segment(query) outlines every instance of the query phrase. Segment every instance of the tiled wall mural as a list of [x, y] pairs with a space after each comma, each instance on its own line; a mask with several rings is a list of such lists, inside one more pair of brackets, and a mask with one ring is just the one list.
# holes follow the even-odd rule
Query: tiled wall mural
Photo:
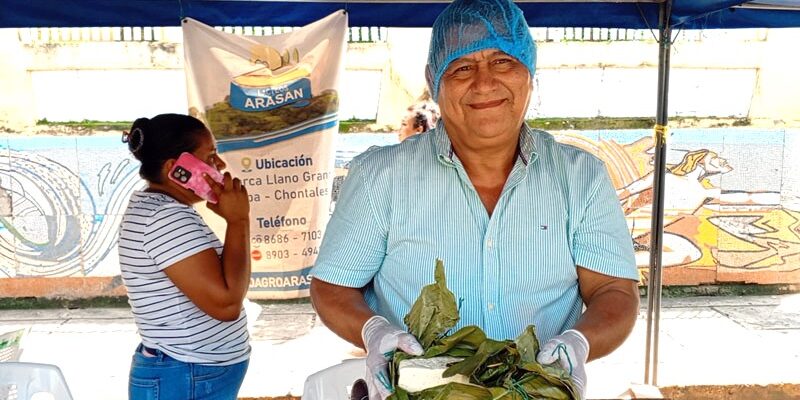
[[[725, 129], [673, 130], [668, 143], [663, 264], [666, 284], [687, 284], [728, 282], [793, 283], [800, 281], [800, 180], [797, 167], [800, 156], [790, 150], [800, 148], [800, 132], [779, 130]], [[112, 277], [118, 275], [116, 245], [117, 227], [131, 191], [144, 186], [137, 173], [138, 166], [116, 136], [94, 137], [58, 136], [0, 136], [0, 278], [45, 277]], [[649, 130], [590, 131], [556, 134], [559, 140], [591, 151], [606, 162], [626, 216], [643, 279], [647, 278], [652, 185], [653, 141]], [[337, 153], [337, 165], [342, 165], [368, 144], [395, 142], [394, 135], [353, 135], [342, 135]]]
[[[750, 129], [675, 130], [668, 141], [667, 170], [665, 177], [664, 232], [662, 260], [666, 283], [690, 284], [716, 282], [792, 283], [800, 278], [800, 189], [797, 176], [797, 156], [790, 151], [800, 144], [796, 132], [754, 130]], [[636, 252], [636, 258], [644, 279], [649, 261], [653, 168], [653, 140], [648, 131], [601, 131], [586, 135], [560, 135], [560, 140], [590, 150], [606, 162], [626, 216]]]
[[113, 276], [119, 274], [116, 246], [117, 232], [121, 216], [131, 191], [143, 184], [138, 175], [138, 162], [128, 156], [127, 151], [118, 137], [38, 137], [0, 137], [0, 277], [52, 277]]

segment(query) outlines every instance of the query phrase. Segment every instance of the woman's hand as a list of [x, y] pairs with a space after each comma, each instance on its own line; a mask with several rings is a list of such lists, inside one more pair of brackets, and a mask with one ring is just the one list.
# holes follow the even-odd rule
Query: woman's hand
[[209, 185], [219, 200], [216, 204], [208, 202], [207, 207], [224, 219], [229, 223], [244, 221], [249, 221], [249, 213], [250, 209], [248, 192], [246, 188], [239, 178], [233, 178], [229, 172], [225, 172], [222, 185], [215, 181], [205, 173], [203, 177]]

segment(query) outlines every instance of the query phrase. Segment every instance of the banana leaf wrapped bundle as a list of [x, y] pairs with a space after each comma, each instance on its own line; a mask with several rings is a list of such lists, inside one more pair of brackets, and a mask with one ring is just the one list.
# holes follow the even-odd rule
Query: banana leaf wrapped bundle
[[[390, 379], [395, 387], [395, 392], [389, 399], [396, 400], [508, 400], [544, 399], [561, 400], [580, 400], [579, 394], [568, 373], [557, 364], [544, 365], [537, 362], [536, 357], [540, 347], [534, 326], [530, 325], [514, 340], [495, 340], [488, 338], [478, 326], [470, 325], [451, 333], [459, 318], [458, 305], [452, 292], [447, 288], [443, 262], [436, 259], [434, 282], [424, 287], [404, 320], [410, 331], [418, 340], [426, 352], [421, 356], [413, 356], [398, 350], [389, 366]], [[461, 360], [448, 365], [442, 374], [443, 378], [461, 375], [468, 377], [469, 383], [452, 382], [411, 393], [398, 386], [400, 365], [401, 361], [419, 358], [433, 358], [442, 356], [457, 357]]]

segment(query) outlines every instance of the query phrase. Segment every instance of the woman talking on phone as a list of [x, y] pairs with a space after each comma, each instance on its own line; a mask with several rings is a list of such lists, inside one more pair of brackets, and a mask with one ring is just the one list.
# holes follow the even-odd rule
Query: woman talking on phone
[[[133, 356], [129, 380], [129, 399], [236, 399], [248, 366], [250, 348], [243, 302], [248, 288], [251, 269], [249, 255], [249, 205], [247, 191], [240, 181], [226, 172], [219, 183], [211, 177], [226, 166], [218, 155], [214, 137], [201, 121], [187, 115], [162, 114], [150, 119], [138, 118], [123, 138], [133, 156], [141, 162], [140, 175], [147, 183], [147, 188], [132, 194], [121, 224], [119, 246], [121, 273], [141, 340]], [[212, 199], [205, 205], [227, 222], [224, 246], [191, 205], [205, 200], [196, 193]], [[205, 194], [194, 182], [194, 191], [184, 187], [190, 177], [199, 178], [208, 186]], [[196, 164], [177, 164], [183, 153], [191, 153]], [[197, 164], [209, 165], [213, 170], [204, 172]]]

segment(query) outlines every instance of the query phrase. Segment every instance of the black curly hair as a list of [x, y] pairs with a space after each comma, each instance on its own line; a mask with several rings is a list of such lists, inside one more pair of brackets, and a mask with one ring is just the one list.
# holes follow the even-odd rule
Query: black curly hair
[[201, 134], [207, 131], [206, 126], [199, 120], [191, 116], [180, 114], [161, 114], [151, 118], [140, 118], [135, 120], [129, 132], [124, 132], [122, 141], [127, 143], [129, 149], [135, 158], [141, 162], [139, 173], [142, 178], [152, 183], [161, 183], [161, 169], [164, 163], [170, 159], [178, 158], [181, 153], [195, 151], [199, 145], [199, 139]]

